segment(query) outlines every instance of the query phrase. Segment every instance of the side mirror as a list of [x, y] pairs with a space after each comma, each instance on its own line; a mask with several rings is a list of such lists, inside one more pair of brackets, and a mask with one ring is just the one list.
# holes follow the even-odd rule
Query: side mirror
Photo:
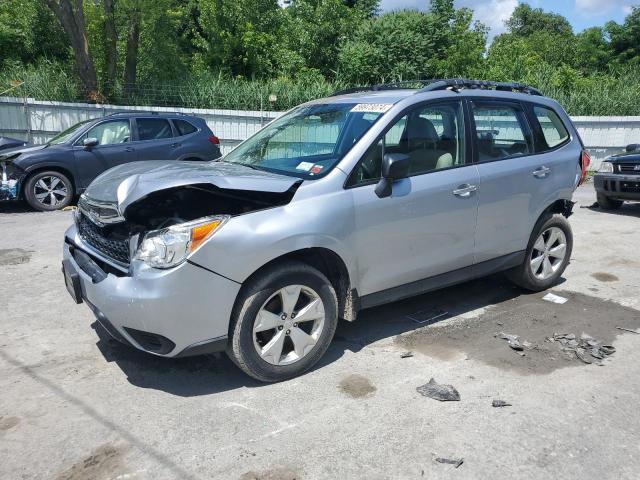
[[90, 148], [95, 146], [99, 144], [98, 139], [96, 138], [90, 137], [83, 140], [83, 146], [86, 148]]
[[629, 153], [637, 151], [640, 151], [640, 144], [630, 144], [626, 146], [626, 152]]
[[394, 181], [409, 177], [410, 156], [399, 153], [394, 153], [392, 154], [385, 154], [382, 161], [382, 177], [376, 186], [375, 191], [376, 195], [380, 198], [382, 198], [390, 196], [392, 192], [392, 185]]

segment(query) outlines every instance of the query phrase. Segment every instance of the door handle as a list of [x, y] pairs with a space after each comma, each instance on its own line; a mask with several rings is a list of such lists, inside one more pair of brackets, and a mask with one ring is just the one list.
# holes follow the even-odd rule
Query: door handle
[[181, 144], [179, 143], [173, 143], [170, 145], [173, 149], [174, 148], [181, 146]]
[[452, 193], [457, 196], [460, 197], [467, 198], [465, 197], [470, 197], [472, 192], [474, 192], [477, 190], [477, 186], [468, 184], [463, 184], [458, 187], [458, 188], [453, 190]]
[[533, 175], [538, 178], [544, 178], [548, 176], [551, 172], [550, 168], [545, 166], [541, 166], [532, 172]]
[[133, 152], [134, 150], [134, 148], [130, 147], [126, 147], [125, 150], [127, 152]]

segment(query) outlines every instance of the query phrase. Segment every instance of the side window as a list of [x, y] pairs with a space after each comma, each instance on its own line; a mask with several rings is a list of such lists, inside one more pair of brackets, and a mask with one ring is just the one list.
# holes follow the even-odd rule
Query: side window
[[197, 128], [187, 121], [179, 119], [174, 119], [173, 122], [178, 132], [178, 135], [181, 136], [187, 135], [196, 132]]
[[402, 153], [410, 156], [410, 175], [417, 175], [465, 164], [464, 126], [462, 102], [456, 101], [435, 104], [416, 108], [398, 120], [387, 131], [383, 138], [371, 146], [354, 170], [350, 180], [350, 185], [366, 184], [380, 179], [382, 158], [385, 153]]
[[552, 149], [568, 140], [569, 134], [565, 126], [559, 117], [552, 109], [538, 106], [534, 106], [533, 110], [534, 114], [540, 125], [543, 136], [546, 143], [546, 148], [544, 150]]
[[136, 120], [139, 140], [150, 140], [168, 138], [173, 136], [170, 124], [169, 124], [168, 120], [159, 118], [138, 118]]
[[85, 138], [97, 138], [99, 146], [100, 145], [122, 144], [130, 141], [130, 125], [129, 120], [117, 120], [102, 123], [92, 128], [80, 139], [79, 143], [80, 145]]
[[532, 141], [525, 121], [524, 112], [516, 105], [486, 105], [474, 103], [473, 108], [473, 114], [476, 130], [476, 141], [479, 161], [483, 162], [497, 160], [532, 153]]

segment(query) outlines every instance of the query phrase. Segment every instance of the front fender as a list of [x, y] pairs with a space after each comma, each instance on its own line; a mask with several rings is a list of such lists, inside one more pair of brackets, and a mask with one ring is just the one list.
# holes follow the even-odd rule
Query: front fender
[[357, 277], [356, 273], [355, 255], [348, 241], [353, 223], [349, 218], [350, 206], [345, 202], [340, 208], [326, 209], [308, 206], [306, 201], [231, 218], [208, 242], [192, 255], [191, 261], [233, 280], [240, 283], [244, 282], [250, 275], [269, 262], [292, 252], [310, 248], [322, 248], [330, 250], [340, 257], [345, 264], [354, 288]]

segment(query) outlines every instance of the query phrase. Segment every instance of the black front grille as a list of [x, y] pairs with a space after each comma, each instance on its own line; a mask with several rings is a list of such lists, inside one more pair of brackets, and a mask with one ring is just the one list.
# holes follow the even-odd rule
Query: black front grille
[[619, 163], [618, 166], [618, 171], [619, 173], [635, 175], [640, 175], [640, 163]]
[[98, 251], [106, 256], [119, 262], [125, 264], [129, 264], [129, 243], [128, 238], [126, 239], [108, 235], [107, 231], [109, 227], [99, 227], [90, 220], [82, 213], [79, 216], [77, 224], [79, 234], [82, 239]]

